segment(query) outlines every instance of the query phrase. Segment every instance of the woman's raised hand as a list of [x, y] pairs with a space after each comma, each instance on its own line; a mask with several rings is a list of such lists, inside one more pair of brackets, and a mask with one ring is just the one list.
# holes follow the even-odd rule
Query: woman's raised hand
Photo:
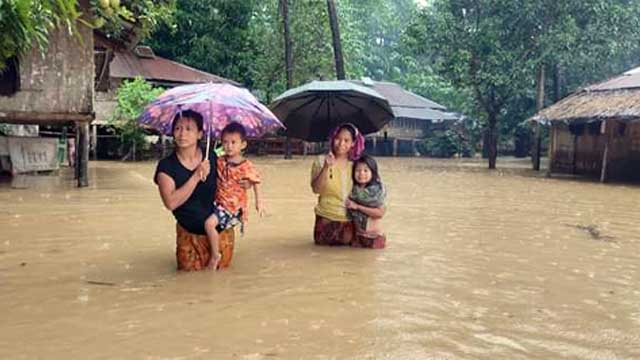
[[330, 151], [326, 156], [325, 159], [325, 166], [331, 166], [335, 164], [336, 160], [336, 158], [332, 151], [331, 153]]
[[200, 178], [202, 182], [205, 182], [210, 172], [210, 164], [209, 160], [203, 160], [198, 166], [196, 169], [196, 173], [199, 174]]

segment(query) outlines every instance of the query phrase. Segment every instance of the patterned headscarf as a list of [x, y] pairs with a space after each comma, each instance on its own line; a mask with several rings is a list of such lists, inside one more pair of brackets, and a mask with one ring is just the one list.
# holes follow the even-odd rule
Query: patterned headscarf
[[358, 159], [361, 155], [364, 150], [365, 146], [365, 141], [364, 137], [360, 132], [356, 126], [350, 123], [344, 123], [337, 126], [332, 132], [329, 138], [329, 145], [332, 150], [333, 148], [333, 143], [336, 136], [337, 136], [341, 129], [346, 128], [351, 128], [355, 134], [352, 148], [348, 155], [349, 160], [354, 161]]

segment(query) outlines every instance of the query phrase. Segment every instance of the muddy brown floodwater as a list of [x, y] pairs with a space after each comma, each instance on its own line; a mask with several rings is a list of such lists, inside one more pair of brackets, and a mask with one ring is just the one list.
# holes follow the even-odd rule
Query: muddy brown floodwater
[[174, 265], [175, 228], [171, 214], [162, 207], [152, 176], [156, 162], [140, 163], [96, 162], [90, 163], [90, 188], [76, 189], [68, 168], [56, 176], [23, 176], [0, 183], [0, 359], [559, 359], [640, 359], [640, 186], [551, 178], [533, 174], [527, 161], [499, 161], [502, 170], [487, 172], [484, 162], [474, 160], [380, 159], [381, 174], [389, 190], [387, 215], [384, 220], [389, 246], [383, 250], [314, 247], [311, 238], [314, 198], [308, 186], [311, 158], [288, 161], [273, 157], [255, 159], [265, 178], [264, 192], [270, 215], [259, 220], [252, 212], [246, 236], [238, 240], [233, 266], [226, 271], [177, 274]]

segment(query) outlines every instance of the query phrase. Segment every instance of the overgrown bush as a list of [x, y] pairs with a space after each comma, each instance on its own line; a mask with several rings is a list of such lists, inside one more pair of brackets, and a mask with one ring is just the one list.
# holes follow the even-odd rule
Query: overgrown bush
[[430, 136], [418, 144], [418, 151], [425, 156], [441, 158], [449, 158], [455, 155], [458, 155], [462, 157], [469, 157], [473, 155], [473, 149], [469, 141], [459, 133], [453, 130], [445, 130], [443, 131], [436, 131]]
[[122, 143], [129, 148], [130, 153], [136, 148], [141, 150], [146, 143], [144, 138], [145, 132], [138, 124], [138, 118], [142, 113], [145, 106], [163, 92], [163, 88], [155, 88], [149, 83], [143, 79], [138, 77], [133, 80], [123, 82], [116, 92], [117, 105], [113, 116], [109, 121], [117, 129], [117, 133], [121, 136]]

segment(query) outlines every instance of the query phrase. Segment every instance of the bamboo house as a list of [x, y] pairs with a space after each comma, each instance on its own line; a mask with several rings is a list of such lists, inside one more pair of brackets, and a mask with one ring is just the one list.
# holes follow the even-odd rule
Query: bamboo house
[[550, 160], [549, 171], [553, 173], [565, 173], [590, 176], [598, 176], [603, 182], [609, 179], [640, 181], [640, 66], [609, 80], [580, 90], [536, 114], [532, 119], [550, 126], [549, 153]]

